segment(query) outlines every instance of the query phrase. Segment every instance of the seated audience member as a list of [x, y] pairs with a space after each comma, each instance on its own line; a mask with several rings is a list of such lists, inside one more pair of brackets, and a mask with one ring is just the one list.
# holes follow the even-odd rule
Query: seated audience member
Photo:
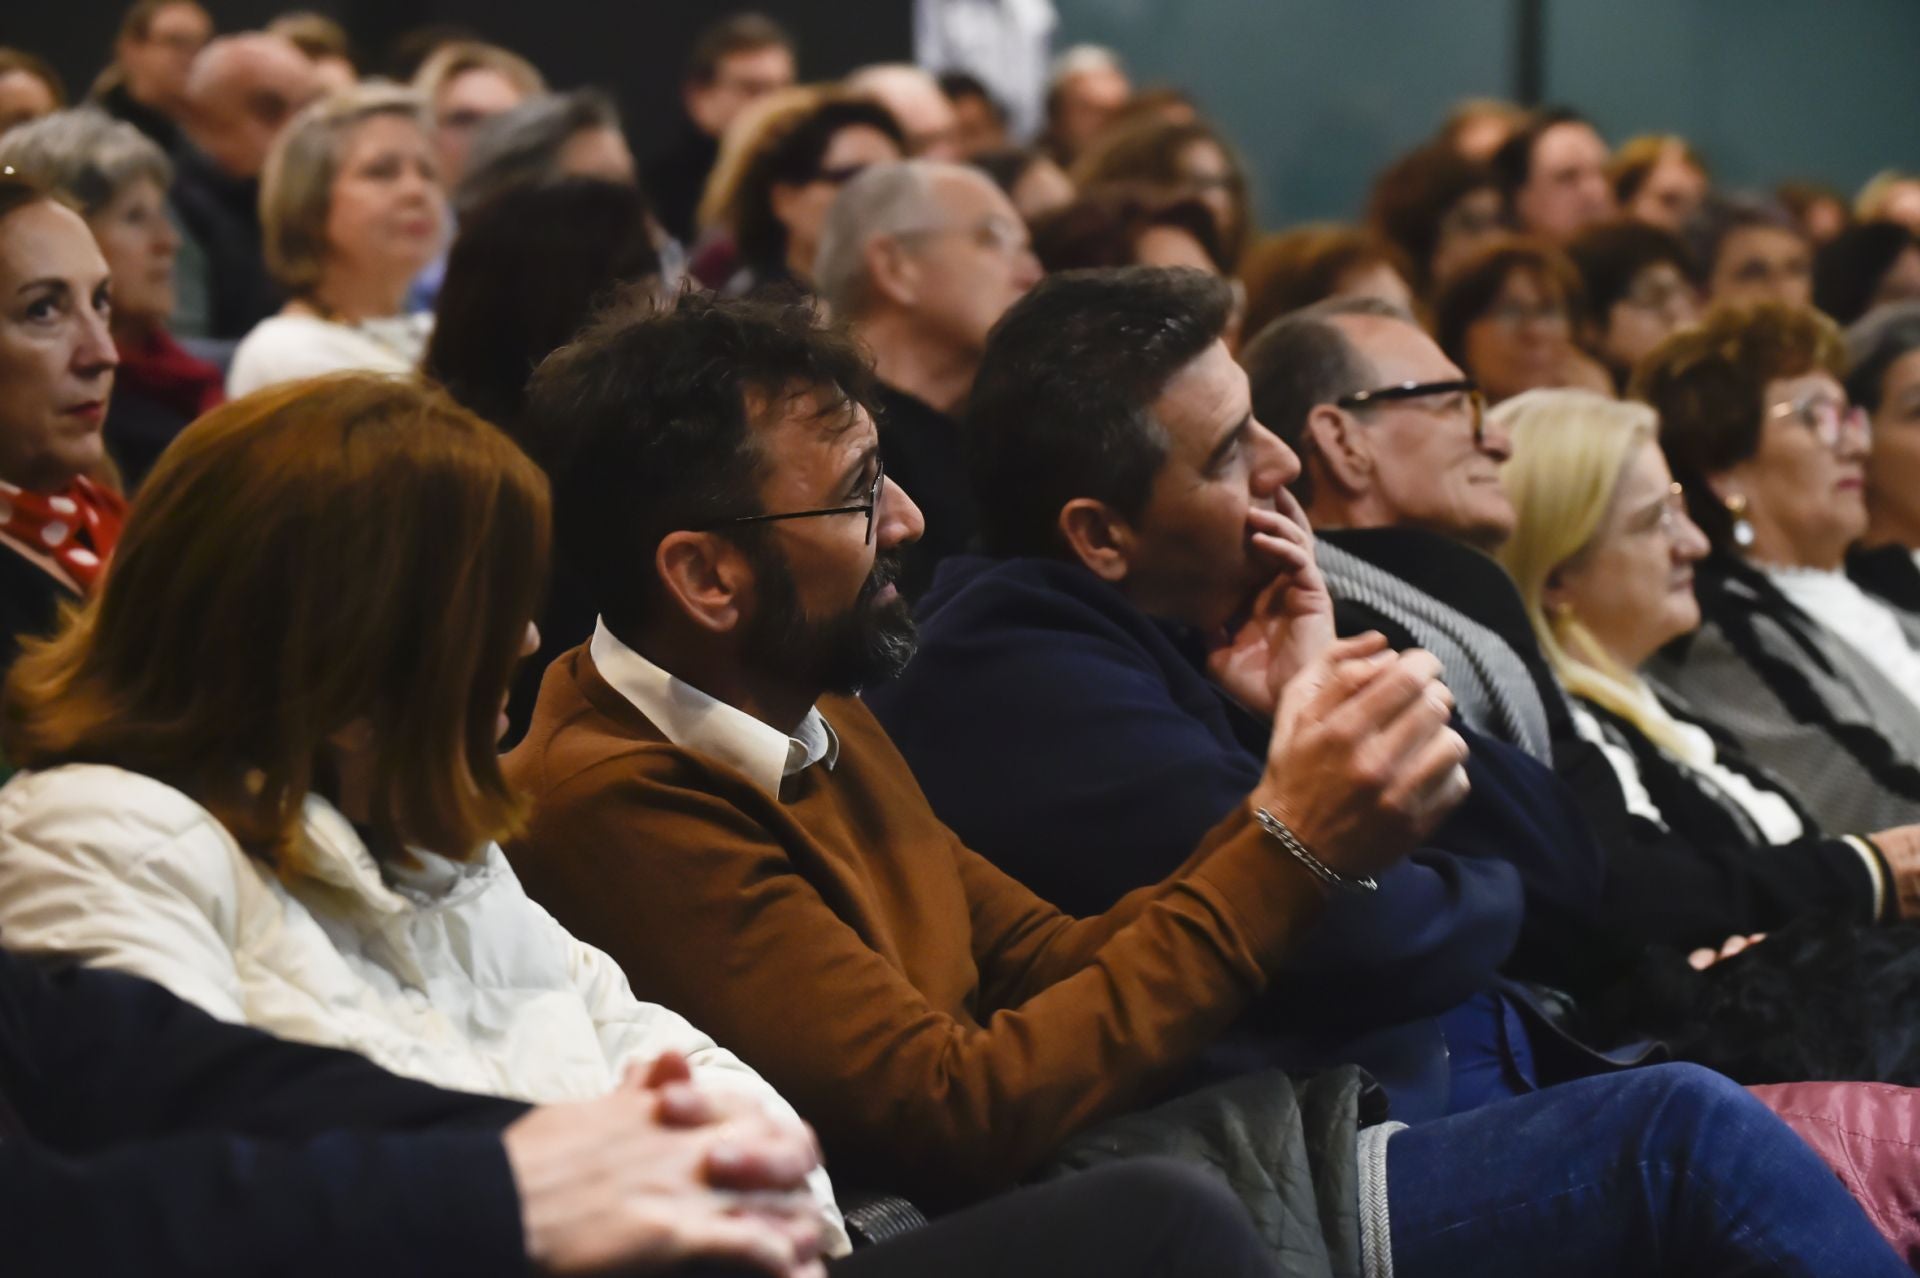
[[[1801, 880], [1788, 900], [1803, 907], [1833, 897], [1820, 880], [1864, 868], [1880, 904], [1873, 917], [1885, 919], [1920, 914], [1920, 879], [1887, 868], [1920, 866], [1920, 827], [1908, 826], [1863, 837], [1826, 839], [1820, 826], [1778, 782], [1743, 756], [1738, 746], [1697, 723], [1686, 705], [1661, 697], [1640, 672], [1662, 647], [1697, 628], [1701, 613], [1693, 589], [1694, 567], [1709, 551], [1659, 448], [1657, 416], [1643, 404], [1623, 404], [1575, 391], [1540, 391], [1511, 400], [1494, 413], [1514, 445], [1502, 479], [1516, 511], [1515, 532], [1498, 553], [1517, 585], [1544, 655], [1574, 701], [1577, 730], [1600, 748], [1642, 817], [1695, 844], [1733, 848], [1787, 872], [1798, 866]], [[1668, 886], [1675, 893], [1710, 890], [1705, 883], [1685, 888], [1677, 877]]]
[[1245, 329], [1256, 333], [1277, 317], [1331, 297], [1372, 296], [1409, 312], [1415, 303], [1407, 278], [1409, 270], [1395, 249], [1366, 231], [1332, 222], [1299, 227], [1258, 240], [1243, 258], [1238, 275], [1247, 290]]
[[107, 456], [101, 436], [118, 360], [109, 325], [111, 283], [108, 266], [81, 216], [19, 177], [0, 176], [0, 296], [8, 299], [0, 315], [0, 516], [0, 671], [10, 665], [22, 639], [51, 631], [61, 602], [79, 599], [93, 588], [118, 537], [126, 511], [121, 496], [99, 479]]
[[547, 90], [541, 73], [522, 57], [501, 47], [472, 41], [455, 41], [442, 46], [429, 56], [411, 80], [411, 87], [422, 97], [431, 116], [434, 147], [440, 181], [449, 193], [457, 189], [466, 172], [467, 160], [477, 131], [490, 119], [510, 111]]
[[321, 13], [308, 10], [297, 10], [281, 14], [266, 25], [266, 32], [288, 38], [313, 63], [316, 75], [329, 94], [353, 88], [361, 79], [354, 60], [351, 42], [344, 27], [336, 20]]
[[1909, 612], [1920, 613], [1920, 506], [1920, 302], [1905, 302], [1877, 309], [1848, 330], [1848, 372], [1845, 384], [1849, 399], [1868, 413], [1872, 436], [1866, 476], [1867, 529], [1860, 547], [1849, 558], [1849, 573], [1867, 589]]
[[[525, 429], [525, 388], [534, 368], [585, 324], [596, 306], [626, 288], [657, 284], [661, 263], [652, 243], [645, 200], [633, 186], [570, 178], [551, 185], [513, 189], [470, 215], [452, 249], [439, 314], [422, 368], [468, 410], [505, 430], [535, 462], [550, 470], [564, 452], [564, 441], [537, 437]], [[517, 742], [525, 730], [543, 671], [556, 657], [590, 637], [596, 614], [577, 571], [555, 554], [539, 621], [540, 647], [514, 673], [505, 744]]]
[[1408, 281], [1422, 298], [1430, 299], [1435, 287], [1492, 241], [1504, 235], [1500, 189], [1489, 168], [1465, 159], [1446, 146], [1430, 143], [1398, 159], [1377, 177], [1369, 197], [1368, 222], [1377, 233], [1400, 249], [1409, 266]]
[[1063, 169], [1044, 151], [1037, 148], [1021, 148], [987, 152], [971, 156], [969, 162], [989, 175], [1008, 197], [1019, 214], [1030, 226], [1044, 215], [1072, 203], [1076, 193], [1072, 182]]
[[875, 385], [872, 405], [885, 465], [896, 484], [916, 492], [925, 523], [924, 536], [902, 550], [897, 589], [910, 600], [923, 593], [939, 560], [969, 548], [977, 522], [973, 494], [968, 482], [960, 419], [991, 327], [1041, 275], [1024, 225], [1001, 191], [972, 167], [923, 160], [872, 167], [847, 184], [828, 213], [813, 274], [822, 298], [872, 356]]
[[402, 374], [415, 370], [431, 327], [431, 316], [406, 313], [404, 300], [415, 277], [440, 251], [448, 220], [421, 102], [411, 91], [376, 84], [332, 96], [307, 109], [277, 141], [263, 177], [262, 204], [267, 262], [290, 300], [280, 313], [258, 324], [237, 347], [228, 375], [228, 392], [236, 397], [271, 384], [337, 371], [358, 370]]
[[0, 135], [4, 135], [17, 126], [49, 115], [61, 109], [66, 103], [65, 89], [58, 75], [44, 60], [29, 52], [0, 46]]
[[1615, 152], [1607, 168], [1618, 209], [1625, 216], [1676, 234], [1684, 230], [1707, 196], [1712, 184], [1706, 165], [1684, 138], [1674, 135], [1646, 135], [1629, 140]]
[[1731, 735], [1755, 762], [1781, 778], [1826, 830], [1873, 830], [1920, 819], [1920, 659], [1911, 642], [1913, 619], [1861, 590], [1844, 572], [1844, 554], [1868, 526], [1862, 488], [1871, 430], [1840, 384], [1846, 351], [1832, 322], [1807, 309], [1765, 305], [1713, 310], [1699, 326], [1679, 332], [1651, 352], [1636, 374], [1633, 392], [1659, 412], [1662, 446], [1712, 551], [1695, 568], [1702, 628], [1648, 664], [1649, 681]]
[[1083, 44], [1070, 47], [1055, 59], [1049, 74], [1045, 103], [1046, 122], [1040, 143], [1062, 167], [1071, 168], [1085, 150], [1110, 126], [1127, 105], [1133, 93], [1133, 86], [1117, 54], [1102, 46]]
[[171, 155], [182, 143], [182, 125], [191, 105], [189, 83], [196, 58], [214, 36], [214, 22], [205, 9], [193, 0], [138, 0], [124, 13], [114, 44], [112, 61], [93, 86], [88, 99], [111, 115], [135, 126]]
[[[306, 1042], [348, 1048], [421, 1081], [541, 1102], [592, 1096], [612, 1087], [626, 1061], [685, 1053], [697, 1079], [780, 1108], [771, 1087], [670, 1010], [638, 1002], [606, 955], [582, 945], [528, 900], [493, 840], [513, 825], [523, 805], [500, 775], [495, 743], [513, 664], [532, 649], [531, 619], [546, 569], [547, 481], [506, 437], [434, 391], [378, 375], [344, 375], [270, 389], [217, 409], [183, 434], [152, 474], [101, 586], [79, 619], [17, 662], [8, 686], [3, 748], [21, 770], [0, 792], [0, 928], [16, 951], [63, 954], [153, 980], [217, 1016]], [[824, 1175], [813, 1186], [827, 1217], [836, 1217]]]
[[1226, 267], [1233, 271], [1248, 245], [1253, 229], [1244, 164], [1223, 135], [1202, 120], [1179, 125], [1158, 119], [1144, 119], [1111, 131], [1079, 158], [1070, 173], [1078, 189], [1085, 194], [1106, 186], [1140, 187], [1164, 197], [1194, 198], [1205, 204], [1214, 216]]
[[936, 77], [939, 86], [955, 112], [957, 144], [961, 157], [970, 161], [982, 155], [1007, 149], [1011, 142], [1007, 112], [980, 78], [967, 71], [949, 70]]
[[[1516, 515], [1499, 479], [1512, 447], [1501, 414], [1483, 415], [1456, 365], [1406, 317], [1352, 303], [1314, 308], [1277, 322], [1244, 351], [1255, 411], [1303, 458], [1297, 492], [1317, 532], [1317, 556], [1343, 630], [1382, 628], [1398, 647], [1418, 644], [1437, 655], [1464, 722], [1551, 765], [1605, 854], [1607, 882], [1598, 901], [1529, 896], [1527, 929], [1508, 971], [1590, 995], [1606, 989], [1626, 974], [1612, 952], [1649, 941], [1684, 949], [1713, 945], [1822, 912], [1864, 922], [1880, 917], [1894, 893], [1854, 851], [1826, 849], [1756, 858], [1747, 847], [1688, 842], [1636, 816], [1610, 762], [1578, 732], [1511, 578], [1487, 556], [1512, 536]], [[1893, 820], [1825, 828], [1872, 830], [1901, 822]]]
[[1486, 165], [1506, 141], [1528, 122], [1528, 111], [1514, 103], [1494, 98], [1469, 98], [1455, 105], [1431, 144], [1457, 155], [1472, 165]]
[[[1324, 882], [1385, 869], [1460, 795], [1459, 757], [1426, 657], [1376, 658], [1377, 638], [1324, 646], [1282, 692], [1266, 776], [1176, 875], [1090, 920], [1064, 917], [988, 867], [934, 819], [884, 734], [844, 691], [899, 666], [911, 629], [887, 582], [891, 552], [918, 532], [918, 512], [880, 468], [855, 348], [817, 328], [810, 309], [687, 297], [666, 314], [608, 316], [541, 367], [532, 392], [536, 412], [573, 421], [583, 443], [560, 482], [564, 532], [592, 552], [604, 610], [594, 641], [551, 668], [529, 737], [507, 763], [535, 791], [535, 817], [514, 855], [551, 905], [609, 938], [648, 988], [681, 987], [803, 1102], [841, 1168], [946, 1204], [992, 1191], [1042, 1164], [1065, 1137], [1154, 1096], [1261, 986], [1301, 934]], [[1322, 1108], [1334, 1071], [1303, 1091], [1333, 1139], [1304, 1135], [1279, 1074], [1254, 1080], [1275, 1110], [1264, 1140], [1296, 1173], [1256, 1196], [1287, 1221], [1329, 1220], [1320, 1239], [1289, 1222], [1281, 1237], [1410, 1275], [1452, 1273], [1499, 1256], [1521, 1270], [1578, 1257], [1573, 1272], [1609, 1273], [1662, 1256], [1687, 1273], [1733, 1272], [1760, 1257], [1801, 1268], [1843, 1246], [1847, 1263], [1893, 1272], [1898, 1263], [1802, 1143], [1742, 1091], [1690, 1067], [1662, 1066], [1553, 1090], [1411, 1129], [1357, 1131], [1352, 1095]], [[1202, 309], [1170, 312], [1162, 294], [1119, 326], [1139, 354], [1115, 400], [1208, 417], [1222, 434], [1246, 413], [1229, 395], [1234, 366], [1217, 338], [1228, 308], [1217, 282]], [[987, 355], [1048, 344], [1067, 315], [1115, 310], [1111, 291], [1080, 303], [1072, 275], [1041, 283], [1001, 321]], [[1215, 1094], [1130, 1120], [1122, 1148], [1205, 1140], [1178, 1115], [1221, 1102]], [[1628, 1165], [1655, 1181], [1621, 1199], [1539, 1197], [1543, 1174], [1588, 1187], [1614, 1184]], [[1379, 768], [1375, 730], [1400, 745], [1388, 783], [1353, 788], [1352, 749]], [[1337, 1167], [1344, 1197], [1387, 1200], [1366, 1230], [1320, 1195]], [[1316, 871], [1254, 817], [1256, 805], [1311, 852]], [[653, 373], [644, 384], [617, 373], [638, 363]]]
[[[455, 1272], [474, 1275], [692, 1272], [703, 1263], [775, 1275], [815, 1275], [819, 1233], [802, 1179], [818, 1160], [806, 1131], [692, 1083], [684, 1060], [668, 1055], [629, 1071], [607, 1095], [530, 1109], [520, 1102], [449, 1092], [392, 1075], [352, 1053], [297, 1044], [216, 1020], [145, 980], [72, 966], [46, 974], [19, 958], [0, 954], [0, 1071], [8, 1117], [0, 1180], [15, 1207], [6, 1234], [11, 1271], [26, 1274], [276, 1274], [291, 1278]], [[1137, 1160], [1010, 1196], [852, 1256], [832, 1267], [836, 1278], [990, 1273], [1165, 1278], [1196, 1272], [1257, 1277], [1278, 1272], [1241, 1208], [1218, 1183], [1177, 1165]]]
[[1568, 108], [1554, 108], [1532, 113], [1488, 159], [1502, 190], [1505, 214], [1513, 230], [1561, 245], [1587, 226], [1611, 218], [1616, 212], [1614, 193], [1606, 172], [1608, 146], [1589, 122]]
[[1813, 271], [1813, 305], [1841, 325], [1851, 324], [1876, 307], [1896, 302], [1920, 299], [1920, 236], [1901, 223], [1883, 220], [1859, 223], [1845, 230], [1815, 252]]
[[174, 266], [179, 239], [167, 215], [166, 195], [173, 168], [156, 144], [130, 125], [92, 109], [59, 113], [0, 139], [0, 164], [60, 193], [85, 216], [112, 278], [111, 326], [119, 361], [103, 438], [127, 489], [136, 488], [159, 454], [188, 423], [224, 400], [221, 371], [215, 366], [190, 354], [170, 336], [167, 326], [175, 305]]
[[906, 156], [956, 162], [966, 157], [960, 146], [958, 114], [933, 75], [919, 67], [899, 62], [861, 67], [846, 77], [841, 86], [848, 95], [877, 102], [893, 116], [903, 134]]
[[749, 13], [732, 14], [703, 29], [693, 42], [679, 91], [684, 117], [673, 130], [668, 144], [645, 163], [645, 183], [665, 231], [684, 244], [693, 245], [696, 235], [695, 214], [708, 179], [718, 159], [720, 139], [744, 108], [772, 93], [791, 87], [796, 81], [796, 47], [785, 29], [764, 14]]
[[1864, 185], [1856, 198], [1853, 213], [1855, 220], [1862, 222], [1888, 220], [1898, 222], [1920, 235], [1920, 174], [1890, 169], [1877, 174]]
[[1607, 372], [1574, 343], [1576, 319], [1586, 306], [1580, 275], [1564, 253], [1538, 241], [1510, 238], [1492, 243], [1445, 281], [1434, 302], [1433, 328], [1442, 350], [1465, 370], [1492, 403], [1539, 387], [1580, 386], [1611, 392], [1612, 384]]
[[1589, 227], [1567, 245], [1567, 255], [1580, 274], [1584, 306], [1577, 325], [1582, 346], [1608, 369], [1616, 389], [1623, 389], [1640, 359], [1669, 334], [1696, 321], [1702, 306], [1691, 276], [1692, 265], [1684, 243], [1670, 232], [1646, 221], [1625, 218]]
[[1106, 188], [1078, 198], [1036, 221], [1034, 228], [1034, 252], [1046, 272], [1108, 268], [1133, 265], [1184, 266], [1224, 276], [1223, 254], [1213, 216], [1206, 206], [1193, 198], [1163, 198], [1135, 189]]
[[1691, 255], [1709, 304], [1742, 306], [1773, 301], [1793, 307], [1812, 304], [1812, 247], [1807, 237], [1787, 209], [1769, 201], [1737, 196], [1711, 196], [1686, 232]]
[[633, 185], [638, 181], [635, 162], [622, 129], [617, 105], [599, 90], [583, 89], [566, 93], [535, 96], [515, 108], [490, 116], [479, 125], [469, 148], [461, 180], [450, 196], [455, 211], [463, 216], [512, 189], [555, 182], [572, 176]]
[[1808, 242], [1817, 247], [1829, 241], [1852, 224], [1852, 215], [1846, 199], [1830, 187], [1804, 180], [1789, 180], [1778, 185], [1773, 192], [1773, 200], [1788, 211]]
[[215, 39], [194, 59], [182, 122], [185, 139], [174, 155], [176, 170], [170, 200], [178, 218], [196, 267], [183, 273], [181, 287], [205, 302], [181, 309], [176, 330], [191, 336], [238, 340], [285, 301], [266, 266], [261, 210], [261, 175], [277, 138], [296, 114], [323, 91], [312, 64], [289, 40], [256, 32]]
[[732, 155], [724, 145], [701, 215], [729, 235], [731, 252], [724, 269], [696, 262], [694, 274], [724, 292], [739, 295], [770, 287], [809, 288], [827, 213], [842, 188], [869, 167], [898, 161], [906, 155], [906, 139], [888, 109], [868, 99], [796, 91], [791, 103], [769, 98], [760, 111], [735, 121], [745, 131]]
[[[967, 414], [974, 480], [984, 506], [984, 557], [949, 560], [919, 612], [923, 646], [897, 681], [869, 690], [868, 699], [943, 820], [968, 844], [1044, 899], [1079, 915], [1106, 910], [1129, 891], [1165, 878], [1258, 781], [1274, 708], [1259, 640], [1283, 603], [1288, 627], [1332, 626], [1302, 515], [1283, 487], [1298, 474], [1295, 456], [1254, 421], [1223, 437], [1213, 416], [1136, 413], [1098, 388], [1122, 382], [1139, 352], [1093, 319], [1090, 314], [1058, 317], [1068, 336], [1038, 347], [977, 397]], [[1535, 1071], [1520, 1008], [1491, 987], [1518, 934], [1524, 905], [1516, 864], [1533, 857], [1542, 877], [1567, 876], [1581, 894], [1597, 885], [1599, 859], [1573, 820], [1527, 807], [1542, 765], [1505, 758], [1512, 748], [1470, 735], [1469, 800], [1409, 861], [1380, 874], [1378, 894], [1339, 897], [1254, 1006], [1202, 1061], [1215, 1078], [1262, 1065], [1303, 1069], [1356, 1060], [1389, 1089], [1396, 1116], [1411, 1121], [1464, 1110], [1531, 1085]], [[1123, 322], [1158, 294], [1172, 312], [1220, 300], [1192, 275], [1134, 273], [1104, 286]], [[1003, 725], [995, 750], [978, 751], [982, 723]], [[1266, 549], [1276, 535], [1295, 545], [1283, 558]]]

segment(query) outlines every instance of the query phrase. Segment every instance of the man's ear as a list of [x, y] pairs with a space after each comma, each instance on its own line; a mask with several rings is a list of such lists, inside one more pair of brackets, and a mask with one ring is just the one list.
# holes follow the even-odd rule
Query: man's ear
[[1311, 458], [1318, 458], [1321, 477], [1350, 496], [1370, 490], [1373, 482], [1374, 462], [1369, 441], [1352, 415], [1332, 404], [1318, 404], [1309, 411], [1303, 430], [1303, 466]]
[[878, 235], [869, 239], [863, 247], [863, 256], [869, 288], [875, 296], [898, 304], [910, 306], [917, 301], [920, 276], [916, 260], [899, 239], [888, 235]]
[[1116, 584], [1124, 580], [1130, 571], [1137, 540], [1131, 524], [1105, 503], [1093, 498], [1075, 498], [1061, 509], [1057, 525], [1068, 546], [1081, 562], [1102, 579]]
[[745, 555], [728, 538], [713, 532], [677, 531], [666, 535], [657, 546], [654, 567], [665, 595], [695, 626], [716, 634], [730, 633], [741, 624], [754, 588], [753, 573]]

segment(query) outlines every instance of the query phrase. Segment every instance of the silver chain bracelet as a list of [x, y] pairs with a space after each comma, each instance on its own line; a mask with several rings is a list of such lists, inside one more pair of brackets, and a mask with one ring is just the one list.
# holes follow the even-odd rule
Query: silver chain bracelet
[[1305, 846], [1288, 826], [1264, 808], [1256, 808], [1255, 818], [1264, 831], [1280, 842], [1283, 847], [1321, 881], [1335, 887], [1353, 891], [1374, 892], [1378, 891], [1378, 882], [1372, 877], [1354, 879], [1341, 875], [1317, 857]]

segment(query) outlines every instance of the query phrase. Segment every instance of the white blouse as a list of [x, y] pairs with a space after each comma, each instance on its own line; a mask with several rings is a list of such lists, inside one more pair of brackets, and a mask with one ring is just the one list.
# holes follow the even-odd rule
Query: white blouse
[[1920, 659], [1891, 608], [1862, 589], [1842, 571], [1767, 567], [1764, 573], [1789, 600], [1835, 636], [1852, 646], [1920, 707]]
[[404, 375], [417, 370], [432, 328], [432, 314], [422, 313], [372, 319], [350, 324], [306, 314], [277, 314], [257, 324], [237, 346], [227, 378], [227, 395], [235, 398], [277, 383], [336, 372], [365, 371]]

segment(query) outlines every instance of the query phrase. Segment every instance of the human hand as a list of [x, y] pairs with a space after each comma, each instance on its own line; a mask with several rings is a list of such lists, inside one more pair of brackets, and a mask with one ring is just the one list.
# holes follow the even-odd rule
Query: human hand
[[1695, 971], [1703, 971], [1719, 962], [1732, 957], [1765, 939], [1766, 933], [1757, 933], [1749, 936], [1736, 935], [1727, 939], [1717, 951], [1710, 947], [1705, 947], [1692, 951], [1688, 957], [1688, 963]]
[[746, 1096], [696, 1087], [683, 1059], [673, 1055], [646, 1067], [630, 1066], [616, 1090], [596, 1100], [540, 1107], [512, 1124], [502, 1136], [520, 1196], [529, 1258], [540, 1272], [558, 1275], [655, 1272], [696, 1260], [746, 1266], [780, 1278], [821, 1278], [824, 1228], [805, 1181], [819, 1161], [813, 1136], [798, 1120], [768, 1112]]
[[1277, 510], [1254, 509], [1249, 512], [1249, 538], [1256, 551], [1275, 564], [1275, 577], [1255, 598], [1245, 618], [1217, 637], [1207, 657], [1208, 672], [1215, 682], [1247, 707], [1269, 718], [1275, 713], [1283, 686], [1335, 640], [1331, 594], [1313, 556], [1314, 539], [1306, 515], [1292, 494], [1283, 489], [1276, 495]]
[[1907, 825], [1878, 832], [1870, 836], [1872, 844], [1880, 851], [1892, 873], [1899, 916], [1904, 919], [1920, 918], [1920, 825]]
[[1453, 700], [1439, 677], [1439, 661], [1421, 649], [1395, 654], [1378, 633], [1335, 641], [1287, 684], [1276, 715], [1265, 775], [1251, 798], [1288, 826], [1313, 854], [1342, 875], [1364, 877], [1397, 863], [1467, 795], [1466, 742], [1448, 726]]

